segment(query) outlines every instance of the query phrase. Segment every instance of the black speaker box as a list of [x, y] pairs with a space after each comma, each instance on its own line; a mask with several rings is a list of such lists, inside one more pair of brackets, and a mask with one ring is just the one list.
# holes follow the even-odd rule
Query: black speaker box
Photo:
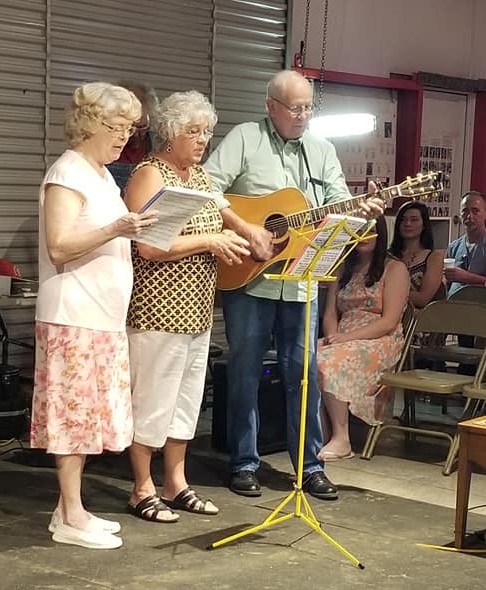
[[23, 434], [25, 430], [27, 421], [27, 411], [24, 397], [21, 390], [20, 381], [20, 368], [2, 364], [0, 367], [0, 439], [4, 439], [17, 438]]
[[[258, 451], [260, 455], [286, 450], [287, 446], [286, 439], [286, 406], [285, 393], [279, 376], [277, 360], [271, 359], [266, 359], [263, 364], [262, 375], [258, 395], [258, 402], [260, 421], [260, 427], [257, 442]], [[212, 445], [216, 449], [224, 452], [228, 451], [227, 389], [226, 360], [222, 359], [214, 362], [213, 367], [213, 403], [212, 426]]]

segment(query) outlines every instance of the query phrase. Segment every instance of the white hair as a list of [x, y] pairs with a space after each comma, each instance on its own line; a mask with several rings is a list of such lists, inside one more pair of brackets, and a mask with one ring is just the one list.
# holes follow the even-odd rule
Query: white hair
[[155, 129], [159, 146], [164, 144], [182, 133], [189, 126], [203, 122], [213, 129], [217, 121], [217, 116], [214, 107], [204, 95], [194, 90], [183, 92], [176, 92], [170, 95], [161, 102], [156, 111], [156, 118]]
[[275, 74], [270, 80], [267, 85], [267, 98], [274, 97], [280, 98], [285, 93], [285, 89], [290, 85], [297, 83], [301, 83], [307, 80], [302, 74], [294, 70], [282, 70]]

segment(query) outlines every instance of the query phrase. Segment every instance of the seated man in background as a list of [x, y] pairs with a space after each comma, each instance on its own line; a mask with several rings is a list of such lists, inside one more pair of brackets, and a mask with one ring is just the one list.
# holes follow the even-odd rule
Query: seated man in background
[[[461, 218], [465, 227], [466, 233], [451, 243], [448, 248], [446, 257], [455, 259], [454, 267], [445, 269], [444, 274], [448, 284], [448, 298], [465, 285], [482, 285], [486, 287], [486, 196], [478, 191], [471, 191], [464, 194], [461, 201]], [[467, 347], [474, 347], [474, 338], [467, 336], [459, 336], [458, 341], [459, 345]], [[458, 368], [458, 373], [474, 374], [475, 366], [462, 364]]]
[[478, 191], [471, 191], [462, 196], [460, 212], [466, 232], [460, 237], [452, 242], [448, 248], [446, 258], [453, 258], [456, 266], [444, 269], [444, 274], [448, 284], [448, 298], [464, 285], [485, 285], [486, 281], [486, 196]]

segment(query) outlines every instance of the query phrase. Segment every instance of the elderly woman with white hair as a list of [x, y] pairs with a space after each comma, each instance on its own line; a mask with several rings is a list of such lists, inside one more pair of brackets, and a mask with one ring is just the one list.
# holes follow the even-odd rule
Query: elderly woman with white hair
[[[135, 482], [128, 506], [130, 512], [142, 519], [157, 522], [173, 522], [180, 517], [172, 508], [207, 515], [218, 514], [218, 508], [209, 500], [203, 500], [187, 483], [185, 472], [185, 459], [187, 444], [194, 436], [203, 394], [216, 282], [216, 259], [220, 258], [229, 263], [237, 263], [249, 253], [246, 240], [229, 230], [222, 230], [223, 223], [216, 203], [210, 200], [185, 226], [168, 252], [139, 243], [132, 247], [134, 270], [134, 287], [128, 315], [128, 327], [135, 436], [130, 452]], [[208, 100], [200, 92], [191, 91], [171, 94], [159, 106], [155, 125], [158, 149], [137, 166], [126, 187], [125, 198], [129, 210], [139, 211], [149, 198], [165, 186], [182, 187], [208, 191], [212, 190], [209, 177], [200, 164], [216, 122], [216, 114]], [[162, 497], [158, 495], [151, 474], [152, 450], [164, 448], [164, 487]]]
[[128, 343], [126, 333], [126, 318], [133, 278], [129, 239], [155, 220], [155, 215], [129, 213], [120, 196], [120, 191], [105, 166], [117, 158], [134, 129], [134, 122], [140, 118], [141, 108], [138, 98], [124, 88], [101, 82], [86, 84], [76, 89], [65, 118], [65, 133], [69, 147], [49, 169], [40, 187], [39, 208], [39, 288], [36, 313], [36, 359], [31, 432], [31, 445], [55, 454], [60, 496], [49, 526], [54, 541], [98, 549], [117, 548], [123, 540], [114, 534], [120, 530], [119, 523], [99, 518], [86, 511], [81, 500], [81, 479], [87, 454], [100, 454], [104, 450], [121, 451], [131, 444], [133, 431], [129, 379]]

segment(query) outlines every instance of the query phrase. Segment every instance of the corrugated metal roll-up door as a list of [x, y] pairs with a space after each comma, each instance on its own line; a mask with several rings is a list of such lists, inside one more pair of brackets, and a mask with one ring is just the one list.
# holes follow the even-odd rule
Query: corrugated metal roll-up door
[[208, 95], [210, 90], [210, 68], [212, 9], [210, 0], [140, 0], [132, 3], [115, 0], [51, 0], [51, 20], [50, 35], [51, 51], [50, 94], [49, 98], [51, 119], [49, 153], [51, 160], [63, 151], [62, 126], [64, 109], [74, 88], [85, 81], [102, 80], [116, 82], [120, 80], [133, 80], [147, 83], [153, 86], [161, 98], [175, 91], [195, 89]]
[[[46, 168], [65, 148], [62, 129], [65, 107], [74, 88], [85, 81], [131, 79], [151, 84], [161, 98], [176, 90], [196, 89], [212, 97], [219, 114], [218, 137], [223, 136], [235, 123], [260, 117], [265, 111], [265, 87], [270, 76], [284, 66], [287, 11], [287, 0], [139, 0], [135, 4], [116, 0], [25, 0], [18, 2], [0, 0], [0, 256], [17, 263], [25, 277], [37, 277], [37, 250], [38, 188]], [[14, 302], [1, 297], [0, 304], [12, 337], [33, 339], [33, 301]], [[23, 366], [31, 365], [31, 355], [12, 350], [11, 362]], [[217, 313], [216, 333], [223, 330]]]
[[[258, 120], [265, 114], [266, 85], [273, 74], [284, 68], [285, 60], [287, 28], [287, 0], [214, 0], [214, 8], [212, 74], [212, 99], [218, 113], [218, 121], [212, 146], [215, 147], [220, 140], [235, 125], [245, 121]], [[217, 304], [214, 314], [214, 324], [212, 334], [212, 341], [227, 348], [222, 310]]]
[[246, 121], [259, 119], [265, 112], [266, 84], [274, 73], [284, 68], [285, 59], [287, 26], [287, 0], [214, 0], [213, 81], [213, 99], [217, 109], [219, 122], [216, 131], [216, 141], [225, 135], [234, 125]]
[[[45, 31], [46, 21], [45, 0], [26, 0], [19, 2], [0, 0], [0, 232], [0, 258], [8, 259], [18, 265], [25, 278], [37, 277], [38, 188], [44, 172], [45, 68]], [[12, 337], [33, 342], [33, 332], [34, 300], [12, 299], [2, 296], [0, 300], [0, 310]], [[9, 363], [31, 369], [33, 354], [12, 346], [10, 350]]]

